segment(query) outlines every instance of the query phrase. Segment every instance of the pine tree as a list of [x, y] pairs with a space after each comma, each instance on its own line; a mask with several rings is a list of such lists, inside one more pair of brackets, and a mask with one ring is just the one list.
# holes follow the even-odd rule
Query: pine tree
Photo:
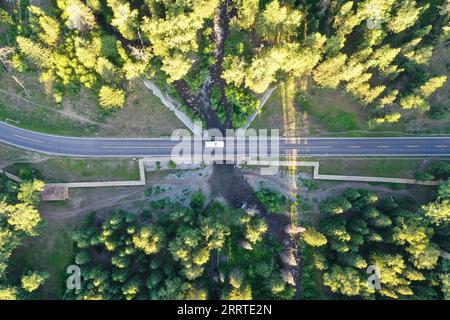
[[400, 7], [397, 11], [395, 15], [391, 18], [388, 24], [388, 28], [395, 33], [399, 33], [414, 25], [416, 21], [417, 21], [422, 10], [422, 8], [416, 8], [416, 1], [412, 0], [407, 0], [403, 1]]
[[111, 25], [116, 27], [125, 39], [132, 40], [137, 38], [137, 23], [139, 12], [135, 9], [131, 9], [130, 4], [119, 0], [108, 0], [107, 3], [111, 8], [114, 14], [114, 16], [111, 22]]
[[165, 236], [162, 230], [155, 226], [150, 225], [143, 227], [139, 230], [137, 234], [133, 236], [133, 244], [139, 249], [144, 251], [148, 255], [156, 253], [160, 250], [163, 244]]
[[262, 12], [259, 20], [259, 24], [257, 29], [262, 38], [275, 43], [279, 43], [284, 40], [284, 41], [288, 40], [290, 36], [294, 34], [295, 30], [299, 25], [302, 19], [302, 15], [300, 11], [293, 9], [281, 4], [278, 0], [273, 0], [267, 4]]
[[258, 11], [259, 4], [259, 0], [238, 0], [237, 2], [238, 18], [238, 25], [243, 29], [248, 29], [252, 28], [255, 22], [257, 13]]
[[17, 36], [16, 40], [23, 55], [27, 57], [31, 62], [40, 67], [45, 68], [51, 66], [52, 61], [48, 58], [52, 56], [50, 50], [45, 48], [29, 39], [21, 36]]

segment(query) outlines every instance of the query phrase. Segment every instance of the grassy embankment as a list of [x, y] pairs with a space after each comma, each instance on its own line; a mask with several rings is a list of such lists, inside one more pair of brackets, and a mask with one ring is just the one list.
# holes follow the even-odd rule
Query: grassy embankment
[[0, 74], [0, 120], [27, 129], [51, 134], [73, 136], [133, 137], [147, 137], [170, 136], [173, 130], [184, 127], [175, 115], [162, 104], [163, 103], [138, 81], [132, 83], [127, 93], [127, 98], [124, 108], [111, 112], [104, 112], [99, 107], [95, 95], [86, 89], [74, 94], [67, 94], [59, 106], [45, 92], [43, 84], [39, 82], [37, 73], [16, 74], [27, 89], [28, 96], [24, 93], [22, 88], [6, 74]]

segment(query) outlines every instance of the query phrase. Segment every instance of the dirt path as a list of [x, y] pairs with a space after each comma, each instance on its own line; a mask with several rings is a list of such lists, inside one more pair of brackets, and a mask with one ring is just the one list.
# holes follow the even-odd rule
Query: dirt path
[[[343, 182], [339, 183], [339, 185], [314, 191], [308, 191], [307, 189], [299, 187], [299, 190], [305, 192], [322, 200], [334, 195], [341, 190], [344, 190], [350, 188], [360, 189], [364, 189], [375, 192], [383, 194], [393, 193], [407, 195], [411, 193], [407, 190], [397, 190], [384, 186], [370, 185], [372, 184], [361, 182], [350, 182]], [[290, 189], [286, 184], [286, 182], [283, 178], [278, 175], [272, 176], [263, 176], [251, 170], [246, 170], [245, 175], [253, 179], [258, 180], [265, 180], [271, 183], [276, 185], [278, 191], [285, 194], [285, 195], [289, 195]]]
[[7, 162], [1, 162], [0, 165], [0, 169], [3, 169], [8, 167], [14, 164], [19, 163], [37, 163], [45, 161], [56, 157], [40, 157], [42, 158], [32, 160], [30, 159], [25, 158]]
[[115, 207], [117, 205], [123, 205], [131, 201], [137, 201], [137, 199], [144, 200], [145, 197], [140, 196], [136, 199], [127, 199], [134, 196], [143, 194], [146, 187], [133, 187], [132, 190], [125, 191], [119, 195], [116, 195], [112, 197], [106, 198], [93, 202], [88, 205], [80, 207], [65, 208], [57, 209], [54, 204], [48, 203], [41, 203], [39, 210], [41, 214], [45, 219], [54, 220], [62, 220], [75, 217], [82, 217], [91, 212], [98, 211], [104, 209]]
[[[195, 189], [196, 190], [200, 188], [207, 196], [211, 192], [205, 192], [209, 187], [208, 180], [209, 176], [205, 175], [199, 176], [194, 174], [199, 170], [193, 170], [190, 177], [182, 177], [178, 178], [171, 176], [175, 173], [159, 172], [151, 178], [146, 186], [139, 187], [113, 188], [106, 189], [104, 188], [94, 188], [89, 191], [78, 189], [72, 189], [69, 202], [71, 207], [55, 206], [55, 204], [42, 202], [39, 209], [43, 217], [50, 220], [64, 220], [76, 217], [81, 218], [91, 212], [110, 212], [114, 208], [119, 207], [123, 208], [137, 202], [147, 202], [158, 199], [163, 197], [176, 198], [177, 193], [182, 193], [183, 188]], [[144, 191], [150, 186], [154, 187], [159, 186], [173, 187], [173, 191], [167, 191], [160, 195], [156, 195], [151, 197], [145, 196]], [[92, 195], [95, 200], [91, 200]]]

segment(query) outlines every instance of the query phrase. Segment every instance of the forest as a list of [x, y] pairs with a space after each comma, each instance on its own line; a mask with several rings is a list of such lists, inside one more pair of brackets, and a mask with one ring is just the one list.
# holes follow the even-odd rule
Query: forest
[[343, 89], [358, 99], [370, 114], [369, 124], [373, 126], [401, 121], [402, 117], [406, 118], [428, 113], [435, 118], [441, 118], [447, 114], [447, 105], [429, 103], [428, 98], [448, 80], [444, 74], [431, 74], [426, 68], [435, 50], [448, 44], [450, 32], [450, 4], [447, 0], [419, 1], [408, 0], [322, 1], [237, 0], [233, 1], [206, 0], [192, 1], [148, 0], [143, 1], [111, 0], [52, 0], [45, 10], [24, 0], [19, 0], [0, 10], [1, 46], [0, 60], [5, 71], [38, 69], [43, 87], [59, 104], [65, 95], [78, 92], [82, 86], [97, 93], [99, 106], [106, 111], [123, 107], [130, 81], [142, 78], [152, 79], [181, 103], [192, 116], [206, 121], [208, 127], [228, 128], [241, 126], [247, 117], [258, 105], [256, 97], [274, 85], [289, 78], [305, 79], [317, 87]]
[[291, 299], [295, 293], [294, 287], [288, 282], [290, 279], [283, 272], [283, 263], [280, 257], [282, 246], [267, 233], [267, 223], [253, 211], [235, 210], [216, 202], [206, 205], [202, 193], [195, 193], [192, 198], [189, 209], [167, 199], [164, 206], [153, 204], [153, 209], [136, 215], [122, 211], [115, 212], [105, 221], [97, 221], [94, 215], [89, 216], [73, 236], [76, 252], [74, 262], [81, 268], [84, 281], [82, 291], [67, 291], [66, 299], [175, 299], [179, 300], [228, 299], [240, 300], [257, 299]]
[[[327, 287], [330, 292], [345, 296], [353, 297], [357, 296], [366, 299], [382, 298], [399, 299], [450, 299], [450, 261], [441, 257], [441, 252], [450, 250], [450, 216], [449, 187], [450, 167], [447, 163], [438, 161], [430, 164], [421, 176], [436, 177], [443, 181], [436, 192], [435, 200], [417, 208], [409, 199], [400, 198], [396, 199], [391, 196], [381, 198], [367, 190], [348, 189], [339, 197], [329, 198], [320, 204], [320, 221], [317, 228], [310, 226], [302, 236], [305, 245], [303, 249], [304, 257], [309, 257], [310, 264], [305, 266], [304, 289], [304, 298], [314, 299], [319, 297], [320, 283]], [[377, 291], [367, 286], [367, 275], [366, 270], [369, 265], [375, 265], [379, 268], [381, 289]], [[318, 273], [322, 281], [316, 281]]]

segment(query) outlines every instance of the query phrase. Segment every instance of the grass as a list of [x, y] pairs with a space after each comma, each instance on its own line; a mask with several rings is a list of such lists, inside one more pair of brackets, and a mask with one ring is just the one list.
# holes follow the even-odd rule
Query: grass
[[15, 161], [19, 159], [23, 159], [24, 155], [24, 152], [18, 149], [1, 144], [0, 145], [0, 169], [6, 164], [12, 162], [10, 161]]
[[351, 96], [348, 94], [338, 90], [320, 89], [316, 88], [301, 99], [297, 99], [297, 106], [303, 113], [304, 111], [314, 124], [314, 131], [318, 130], [333, 131], [343, 131], [358, 130], [364, 127], [366, 116], [362, 110], [362, 106]]
[[51, 96], [47, 95], [42, 84], [38, 79], [38, 74], [28, 72], [16, 75], [27, 89], [29, 96], [25, 95], [21, 87], [6, 74], [0, 72], [0, 121], [6, 121], [11, 124], [30, 130], [52, 134], [72, 136], [137, 137], [149, 137], [168, 136], [176, 129], [184, 127], [175, 115], [163, 105], [159, 99], [155, 96], [139, 81], [131, 83], [127, 93], [127, 97], [124, 108], [110, 113], [103, 112], [98, 105], [97, 98], [93, 92], [82, 88], [79, 93], [65, 95], [61, 105], [56, 105]]
[[100, 159], [102, 160], [86, 159], [54, 158], [43, 161], [31, 163], [16, 163], [6, 168], [6, 170], [19, 176], [30, 170], [37, 171], [41, 177], [43, 175], [45, 182], [56, 182], [112, 181], [123, 180], [139, 180], [139, 171], [137, 161], [122, 159]]
[[414, 178], [414, 174], [418, 169], [423, 160], [421, 159], [404, 159], [400, 158], [378, 159], [372, 159], [346, 158], [344, 159], [331, 159], [321, 160], [319, 172], [322, 174], [354, 175], [356, 175], [379, 177], [407, 178]]
[[[310, 157], [312, 158], [298, 158], [297, 161], [316, 162], [320, 162], [319, 170], [319, 174], [342, 175], [369, 176], [378, 177], [407, 178], [414, 179], [414, 174], [418, 171], [420, 166], [424, 159], [416, 158], [316, 158]], [[313, 167], [304, 167], [300, 166], [295, 168], [298, 173], [303, 173], [312, 174], [313, 170]], [[248, 165], [244, 165], [244, 167], [253, 168], [259, 168], [259, 166]], [[281, 170], [288, 172], [288, 167], [280, 167]], [[283, 158], [279, 160], [289, 160]]]
[[[366, 117], [362, 110], [362, 106], [353, 98], [347, 94], [337, 90], [315, 89], [310, 93], [304, 97], [300, 103], [295, 96], [296, 91], [300, 87], [299, 83], [294, 83], [294, 86], [283, 85], [275, 89], [265, 105], [250, 127], [257, 129], [280, 129], [282, 135], [296, 136], [313, 135], [323, 132], [334, 132], [354, 130], [365, 128], [364, 125]], [[287, 103], [295, 106], [289, 110], [288, 119], [286, 120], [283, 113], [283, 105]]]
[[327, 123], [327, 127], [332, 131], [347, 130], [356, 130], [358, 127], [356, 118], [357, 117], [353, 114], [339, 109], [333, 108], [329, 108], [331, 109], [319, 114], [319, 116], [322, 122]]
[[66, 268], [73, 263], [73, 251], [71, 233], [74, 229], [73, 223], [66, 223], [62, 225], [48, 222], [43, 228], [40, 235], [36, 238], [31, 238], [26, 240], [23, 245], [16, 249], [11, 259], [11, 268], [12, 278], [16, 279], [20, 278], [22, 272], [33, 271], [44, 271], [48, 272], [50, 276], [35, 295], [35, 299], [57, 299], [61, 298], [65, 291], [64, 285], [66, 281]]
[[[298, 158], [297, 161], [316, 161], [320, 162], [319, 170], [319, 174], [342, 175], [369, 176], [378, 177], [409, 178], [413, 179], [416, 172], [419, 171], [421, 164], [426, 160], [421, 158], [339, 158], [314, 158]], [[308, 173], [312, 174], [313, 168], [311, 167], [296, 167], [297, 172]], [[287, 168], [282, 166], [283, 170], [287, 170]], [[382, 185], [386, 185], [386, 183], [381, 183]], [[394, 185], [399, 186], [399, 184], [391, 184]]]
[[[39, 82], [37, 74], [29, 73], [16, 75], [24, 84], [27, 89], [30, 96], [28, 97], [23, 93], [21, 89], [10, 77], [3, 73], [0, 73], [0, 115], [0, 120], [27, 129], [46, 133], [62, 135], [79, 136], [93, 136], [98, 130], [98, 126], [94, 124], [83, 123], [70, 117], [57, 112], [63, 109], [73, 109], [69, 112], [76, 114], [79, 112], [72, 110], [78, 107], [86, 112], [86, 110], [97, 109], [95, 116], [91, 116], [100, 119], [100, 114], [97, 107], [92, 103], [92, 97], [85, 94], [75, 97], [66, 97], [62, 107], [58, 107], [46, 94], [42, 84]], [[88, 117], [84, 113], [82, 117]]]
[[251, 128], [258, 129], [280, 129], [284, 128], [283, 121], [283, 117], [281, 105], [281, 90], [278, 86], [272, 93], [266, 103], [263, 107], [260, 112], [256, 117], [251, 125]]
[[[308, 120], [304, 118], [302, 113], [297, 110], [293, 105], [293, 99], [295, 92], [295, 85], [291, 82], [284, 85], [279, 86], [274, 90], [264, 106], [263, 107], [260, 112], [255, 118], [250, 127], [256, 129], [276, 129], [280, 130], [280, 135], [284, 136], [289, 135], [299, 136], [308, 134], [309, 130], [309, 125]], [[284, 112], [288, 113], [286, 119]]]
[[99, 135], [106, 136], [129, 137], [147, 137], [170, 136], [175, 129], [186, 128], [179, 119], [175, 116], [173, 112], [163, 105], [159, 99], [147, 88], [139, 81], [133, 83], [128, 92], [128, 97], [124, 108], [115, 112], [109, 116], [107, 124], [115, 128], [115, 131], [105, 128], [99, 131]]
[[[418, 171], [420, 165], [426, 159], [418, 158], [326, 158], [300, 157], [296, 159], [296, 161], [315, 162], [320, 162], [319, 170], [319, 174], [345, 175], [358, 175], [380, 177], [414, 178], [414, 174]], [[304, 167], [300, 166], [295, 168], [297, 172], [312, 174], [313, 170], [312, 166]], [[288, 167], [280, 167], [280, 170], [288, 171]], [[284, 157], [279, 160], [289, 160]], [[257, 168], [256, 166], [246, 166]]]
[[49, 116], [49, 112], [47, 110], [39, 109], [32, 112], [24, 112], [24, 110], [9, 107], [10, 104], [4, 102], [0, 102], [0, 121], [6, 122], [12, 125], [33, 131], [41, 132], [51, 134], [73, 136], [91, 136], [95, 134], [97, 127], [84, 125], [75, 122], [67, 118], [61, 117], [57, 119], [53, 116]]

